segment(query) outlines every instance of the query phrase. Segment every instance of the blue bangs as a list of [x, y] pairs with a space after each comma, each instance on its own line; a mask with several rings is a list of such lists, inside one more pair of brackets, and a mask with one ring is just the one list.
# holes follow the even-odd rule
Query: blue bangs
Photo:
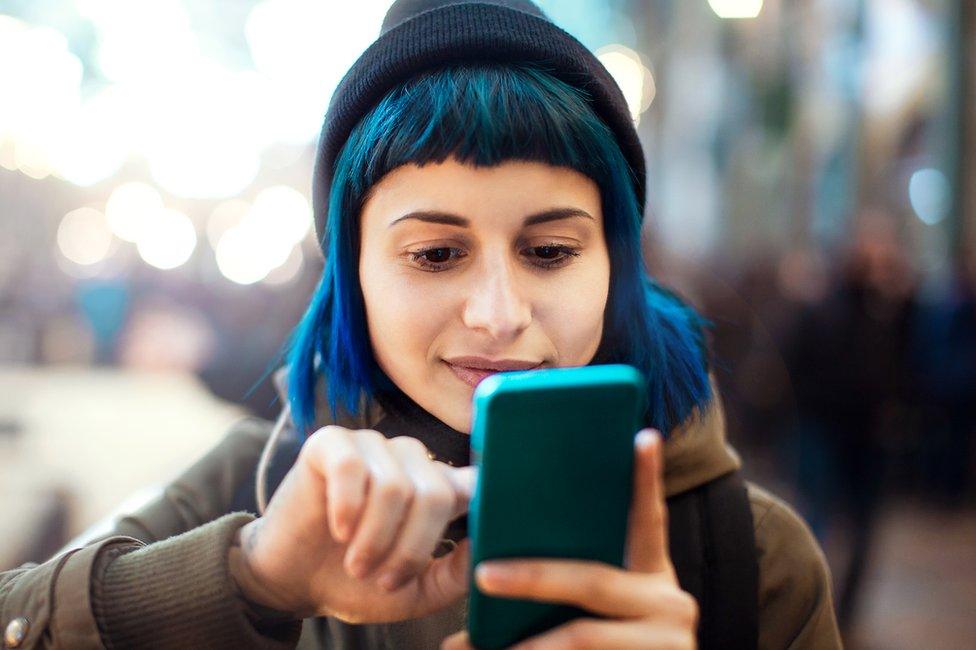
[[648, 388], [648, 410], [644, 422], [666, 433], [711, 399], [702, 320], [690, 307], [649, 279], [641, 254], [640, 228], [641, 220], [633, 177], [610, 129], [594, 113], [584, 93], [535, 66], [476, 63], [448, 66], [422, 74], [392, 89], [355, 127], [336, 160], [322, 245], [327, 260], [320, 281], [303, 318], [291, 334], [282, 353], [289, 362], [288, 397], [295, 424], [307, 435], [314, 427], [317, 392], [323, 391], [334, 422], [341, 411], [359, 419], [381, 392], [397, 389], [378, 366], [371, 350], [358, 274], [361, 208], [371, 187], [389, 172], [405, 164], [439, 163], [450, 157], [474, 166], [492, 166], [510, 160], [524, 160], [571, 168], [593, 179], [600, 189], [611, 271], [602, 342], [592, 363], [629, 363], [644, 373]]

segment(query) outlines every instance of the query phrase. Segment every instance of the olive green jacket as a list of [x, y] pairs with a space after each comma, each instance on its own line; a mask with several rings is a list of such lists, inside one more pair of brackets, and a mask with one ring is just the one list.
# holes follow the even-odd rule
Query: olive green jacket
[[[39, 565], [26, 565], [0, 574], [0, 629], [9, 631], [7, 642], [20, 647], [84, 648], [117, 647], [226, 647], [380, 649], [436, 648], [445, 636], [464, 628], [466, 598], [429, 617], [389, 624], [354, 625], [330, 618], [282, 621], [257, 612], [240, 598], [228, 571], [227, 554], [235, 531], [256, 516], [246, 512], [232, 512], [235, 496], [251, 479], [273, 424], [256, 417], [239, 421], [216, 447], [165, 488], [159, 497], [138, 510], [115, 521], [111, 533], [60, 554]], [[764, 649], [841, 648], [832, 602], [829, 572], [823, 554], [807, 526], [787, 504], [753, 484], [748, 484], [759, 563], [759, 646]], [[671, 434], [665, 446], [666, 489], [668, 496], [686, 491], [740, 466], [740, 459], [725, 440], [725, 421], [719, 398], [703, 414], [695, 414]], [[362, 422], [338, 422], [348, 427], [362, 426]], [[275, 377], [281, 391], [283, 373]]]

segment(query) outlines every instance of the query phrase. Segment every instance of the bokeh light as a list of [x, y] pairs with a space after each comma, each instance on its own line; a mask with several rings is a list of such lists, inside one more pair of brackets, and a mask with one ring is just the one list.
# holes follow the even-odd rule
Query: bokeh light
[[253, 207], [247, 217], [255, 226], [266, 230], [268, 235], [284, 244], [290, 245], [302, 239], [308, 232], [311, 224], [312, 214], [308, 200], [300, 191], [287, 186], [279, 185], [263, 189], [255, 199]]
[[649, 107], [653, 100], [655, 93], [655, 83], [651, 71], [642, 63], [640, 55], [631, 49], [619, 44], [614, 44], [599, 49], [596, 53], [598, 58], [608, 70], [621, 89], [635, 124], [639, 123], [641, 114]]
[[0, 103], [0, 141], [7, 140], [13, 143], [12, 159], [18, 169], [30, 177], [38, 179], [46, 177], [52, 170], [52, 159], [60, 142], [58, 135], [59, 127], [71, 121], [80, 104], [80, 86], [84, 68], [79, 58], [69, 51], [65, 36], [53, 28], [41, 26], [31, 27], [16, 19], [0, 15], [0, 60], [17, 63], [0, 66], [0, 87], [5, 97]]
[[950, 185], [944, 174], [939, 170], [931, 168], [923, 168], [914, 172], [909, 181], [909, 198], [913, 209], [920, 220], [930, 226], [943, 220], [948, 213], [950, 201]]
[[130, 182], [119, 186], [111, 194], [106, 204], [105, 213], [112, 231], [121, 239], [131, 242], [137, 242], [144, 234], [151, 220], [163, 207], [163, 201], [158, 191], [150, 185], [140, 182]]
[[[158, 96], [151, 110], [154, 127], [144, 138], [144, 149], [154, 181], [173, 195], [189, 198], [221, 198], [233, 196], [248, 187], [260, 170], [260, 149], [263, 144], [252, 129], [244, 124], [248, 116], [245, 92], [218, 68], [196, 70], [192, 78], [183, 79], [181, 91]], [[183, 96], [206, 98], [199, 102], [185, 102]]]
[[267, 78], [269, 96], [277, 98], [265, 119], [271, 122], [281, 143], [304, 143], [315, 137], [321, 127], [322, 118], [333, 90], [349, 67], [378, 34], [378, 26], [392, 2], [388, 0], [359, 0], [354, 11], [343, 10], [340, 16], [337, 5], [316, 0], [266, 0], [255, 5], [248, 17], [245, 28], [245, 35], [256, 70]]
[[255, 230], [239, 225], [227, 230], [221, 237], [216, 247], [215, 252], [217, 264], [220, 271], [226, 278], [238, 284], [246, 285], [255, 283], [265, 277], [272, 267], [268, 260], [267, 249], [263, 246], [259, 233]]
[[271, 270], [262, 281], [263, 283], [275, 286], [283, 286], [288, 284], [295, 280], [299, 275], [304, 267], [304, 254], [301, 245], [294, 245], [290, 254], [283, 264]]
[[251, 209], [251, 205], [247, 202], [240, 199], [231, 199], [219, 203], [211, 213], [206, 225], [206, 234], [212, 248], [216, 250], [219, 241], [227, 231], [241, 223]]
[[2, 136], [0, 136], [0, 167], [1, 167], [10, 171], [17, 171], [14, 142], [8, 140], [4, 140]]
[[33, 142], [23, 140], [16, 145], [14, 156], [14, 160], [17, 168], [24, 174], [32, 178], [39, 180], [48, 176], [51, 172], [47, 152], [40, 146]]
[[118, 87], [108, 87], [66, 116], [63, 122], [51, 125], [51, 132], [54, 136], [50, 154], [53, 170], [56, 175], [78, 186], [89, 186], [114, 175], [128, 158], [130, 137], [126, 125], [131, 119], [131, 109], [126, 94]]
[[90, 207], [83, 207], [69, 212], [62, 218], [57, 231], [57, 244], [61, 254], [70, 261], [83, 266], [92, 265], [104, 260], [112, 251], [114, 238], [104, 214]]
[[208, 226], [208, 233], [236, 220], [237, 224], [226, 228], [219, 237], [215, 250], [218, 267], [224, 276], [239, 284], [250, 284], [262, 280], [273, 270], [287, 263], [297, 245], [309, 231], [311, 223], [311, 209], [305, 196], [293, 188], [286, 186], [273, 186], [261, 191], [248, 211], [241, 216], [240, 212], [244, 206], [238, 203], [226, 203], [219, 212], [215, 211]]
[[269, 121], [273, 119], [268, 107], [273, 104], [267, 85], [254, 71], [232, 70], [206, 55], [184, 4], [175, 0], [156, 1], [136, 0], [120, 6], [106, 0], [84, 0], [78, 9], [94, 24], [98, 33], [98, 67], [104, 77], [115, 83], [116, 111], [107, 111], [117, 116], [117, 128], [147, 160], [154, 182], [175, 196], [203, 199], [229, 197], [247, 188], [260, 170], [260, 152], [270, 141]]
[[196, 245], [197, 237], [193, 224], [185, 214], [171, 208], [162, 208], [152, 218], [147, 220], [137, 242], [137, 249], [141, 257], [147, 264], [163, 270], [172, 269], [184, 264], [190, 257]]
[[709, 4], [716, 15], [721, 18], [725, 19], [748, 18], [756, 18], [761, 11], [763, 4], [763, 0], [709, 0]]
[[122, 83], [146, 84], [148, 80], [178, 78], [186, 71], [192, 69], [200, 55], [199, 48], [186, 8], [180, 0], [128, 0], [122, 3], [112, 0], [76, 0], [75, 4], [79, 13], [91, 22], [98, 34], [96, 59], [99, 70], [104, 77], [112, 81]]
[[[260, 170], [261, 154], [272, 136], [268, 121], [276, 118], [269, 113], [270, 94], [258, 75], [251, 73], [232, 73], [211, 61], [200, 61], [194, 70], [181, 79], [179, 85], [145, 93], [142, 110], [154, 126], [144, 133], [141, 146], [148, 161], [153, 179], [164, 189], [176, 196], [205, 199], [232, 197], [248, 187]], [[183, 99], [189, 95], [201, 101], [188, 102]]]

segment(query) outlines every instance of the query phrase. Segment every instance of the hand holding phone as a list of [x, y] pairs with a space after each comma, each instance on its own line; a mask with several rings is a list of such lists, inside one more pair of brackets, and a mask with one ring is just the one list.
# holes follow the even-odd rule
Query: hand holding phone
[[[472, 567], [483, 560], [522, 557], [575, 558], [623, 566], [633, 479], [634, 440], [645, 408], [646, 386], [640, 373], [631, 366], [616, 364], [500, 373], [483, 380], [475, 390], [471, 453], [479, 471], [469, 516]], [[482, 593], [471, 577], [468, 605], [468, 629], [472, 644], [478, 648], [501, 648], [559, 625], [586, 613], [571, 605], [501, 598]]]
[[[663, 471], [663, 442], [658, 432], [643, 428], [636, 438], [627, 435], [633, 480], [627, 500], [628, 510], [623, 564], [531, 553], [519, 558], [488, 560], [481, 543], [479, 554], [488, 561], [474, 563], [478, 570], [477, 592], [472, 584], [468, 629], [445, 638], [441, 650], [465, 650], [514, 646], [512, 650], [528, 647], [587, 647], [629, 649], [666, 646], [691, 650], [696, 647], [699, 610], [695, 597], [681, 589], [669, 552], [667, 517]], [[492, 597], [509, 605], [513, 618], [496, 618], [497, 611], [477, 603], [490, 603]], [[580, 617], [566, 615], [564, 624], [552, 623], [560, 606], [587, 615]], [[477, 533], [471, 532], [475, 544], [490, 537], [484, 527]], [[520, 605], [545, 606], [551, 610], [519, 610]], [[546, 628], [534, 633], [525, 633], [530, 626]], [[481, 498], [492, 492], [485, 481]], [[544, 616], [550, 622], [539, 626]]]

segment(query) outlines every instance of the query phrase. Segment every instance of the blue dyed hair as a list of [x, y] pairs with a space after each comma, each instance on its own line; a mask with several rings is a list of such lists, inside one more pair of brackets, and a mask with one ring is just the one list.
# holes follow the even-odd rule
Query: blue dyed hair
[[640, 241], [641, 217], [630, 171], [611, 131], [592, 110], [583, 91], [558, 80], [541, 67], [522, 64], [468, 63], [445, 67], [418, 75], [391, 90], [354, 128], [337, 159], [329, 200], [327, 224], [320, 243], [326, 254], [326, 266], [306, 312], [285, 345], [289, 365], [288, 394], [293, 420], [301, 432], [312, 432], [319, 377], [326, 379], [328, 405], [334, 420], [340, 408], [356, 418], [387, 390], [398, 390], [376, 363], [368, 336], [364, 304], [358, 280], [361, 205], [368, 190], [387, 173], [406, 163], [442, 162], [450, 156], [475, 166], [492, 166], [514, 158], [571, 168], [593, 179], [600, 189], [611, 271], [603, 337], [592, 363], [627, 363], [639, 369], [647, 379], [648, 407], [644, 423], [667, 433], [711, 398], [702, 320], [690, 307], [651, 280], [644, 266]]

